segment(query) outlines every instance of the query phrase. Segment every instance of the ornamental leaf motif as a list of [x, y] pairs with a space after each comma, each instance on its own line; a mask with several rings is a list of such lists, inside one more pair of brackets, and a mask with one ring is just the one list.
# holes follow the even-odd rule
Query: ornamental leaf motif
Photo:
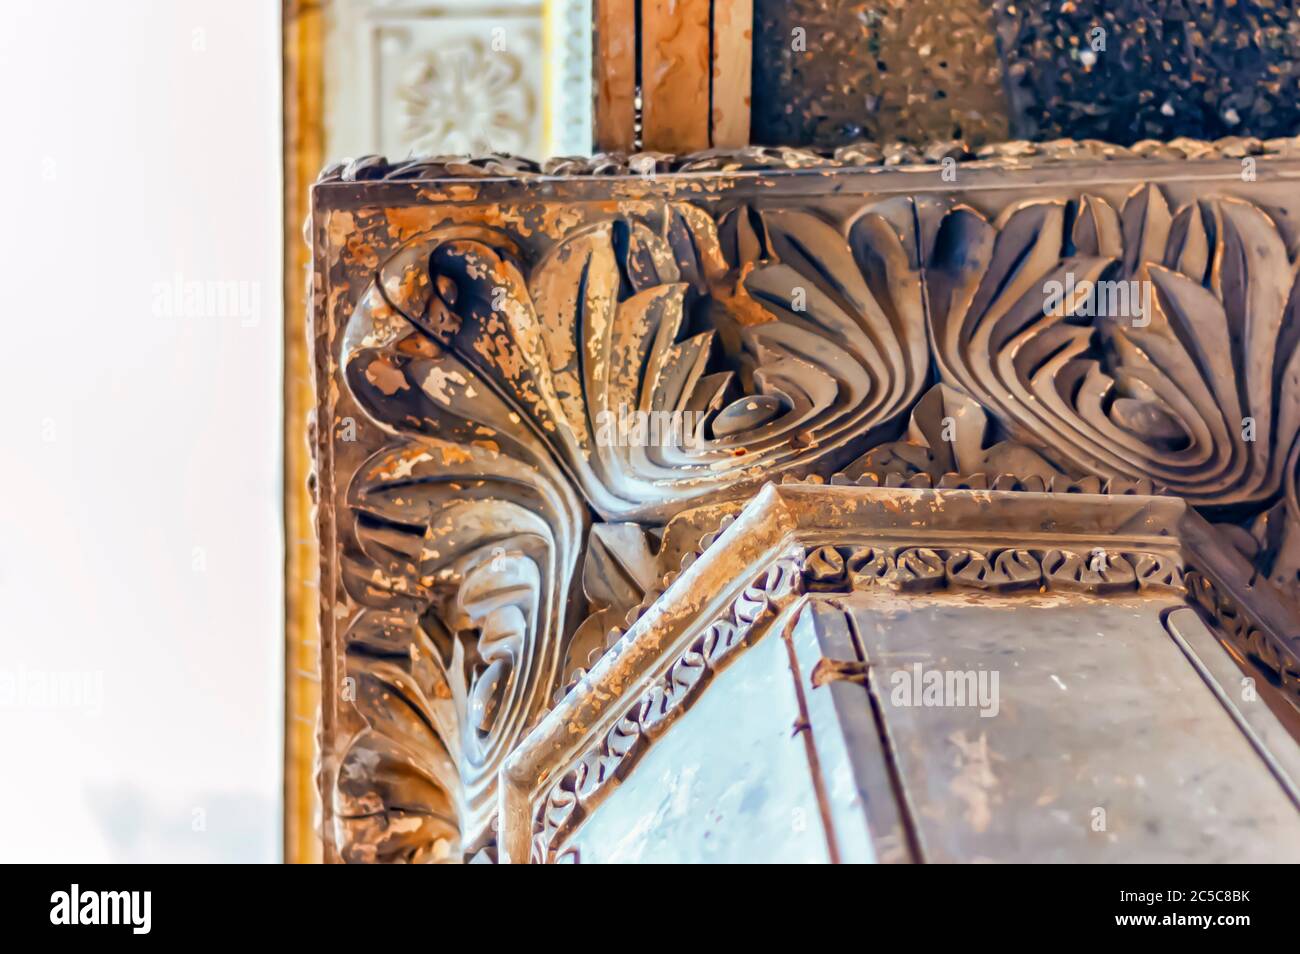
[[[925, 278], [935, 356], [943, 381], [974, 397], [999, 419], [1013, 438], [1035, 447], [1067, 473], [1150, 479], [1195, 503], [1233, 504], [1265, 500], [1278, 492], [1285, 461], [1300, 428], [1300, 291], [1294, 254], [1266, 211], [1230, 197], [1199, 199], [1172, 212], [1159, 187], [1139, 186], [1118, 211], [1104, 199], [1085, 194], [1076, 205], [1062, 200], [1030, 200], [1010, 207], [992, 224], [969, 206], [953, 206], [940, 225]], [[1141, 302], [1124, 315], [1098, 306], [1098, 281], [1108, 289], [1138, 288]], [[1056, 308], [1044, 308], [1047, 289], [1068, 289]]]
[[[359, 303], [345, 332], [343, 376], [363, 409], [395, 439], [359, 466], [347, 490], [347, 504], [355, 516], [354, 543], [342, 553], [342, 579], [349, 596], [363, 607], [345, 635], [348, 674], [356, 682], [356, 709], [367, 727], [348, 744], [335, 786], [337, 836], [344, 858], [381, 852], [393, 860], [457, 860], [486, 836], [499, 764], [545, 706], [560, 669], [569, 630], [568, 605], [588, 514], [543, 442], [475, 369], [437, 339], [456, 317], [430, 308], [416, 324], [395, 311], [387, 299], [429, 293], [428, 276], [399, 257], [392, 263], [399, 275], [381, 275]], [[483, 237], [483, 229], [469, 228], [443, 236], [448, 245]]]
[[[589, 623], [579, 629], [569, 609], [589, 518], [575, 488], [605, 520], [661, 521], [698, 503], [741, 496], [779, 472], [830, 470], [906, 413], [926, 379], [928, 362], [911, 200], [892, 200], [864, 209], [838, 226], [812, 212], [733, 207], [716, 219], [689, 203], [670, 203], [648, 217], [620, 216], [573, 231], [528, 265], [521, 241], [486, 225], [449, 226], [408, 241], [383, 264], [344, 329], [342, 375], [358, 404], [393, 440], [358, 468], [346, 496], [355, 517], [355, 541], [342, 555], [343, 585], [362, 610], [346, 634], [348, 674], [358, 682], [357, 710], [366, 725], [342, 758], [335, 801], [343, 850], [409, 860], [456, 857], [485, 838], [495, 772], [554, 690], [571, 645], [584, 660], [650, 585], [648, 557], [611, 524], [587, 541]], [[610, 439], [610, 425], [628, 414], [693, 421], [658, 442]], [[396, 658], [387, 648], [404, 642], [410, 658]], [[633, 553], [618, 570], [615, 553]]]
[[[354, 383], [384, 421], [407, 420], [422, 430], [456, 424], [426, 421], [425, 397], [462, 411], [474, 393], [497, 392], [552, 449], [595, 510], [606, 520], [664, 520], [678, 510], [713, 498], [741, 496], [778, 472], [832, 470], [852, 445], [863, 447], [906, 412], [926, 380], [928, 366], [918, 258], [907, 205], [896, 201], [865, 209], [839, 228], [812, 212], [734, 207], [717, 218], [688, 203], [671, 203], [652, 219], [621, 217], [589, 225], [562, 238], [527, 271], [505, 236], [458, 228], [415, 239], [381, 270], [379, 286], [395, 312], [431, 337], [418, 346], [453, 354], [460, 367], [387, 387], [373, 384], [390, 375], [365, 372]], [[684, 422], [659, 440], [622, 440], [618, 428], [628, 418]], [[391, 353], [381, 356], [410, 378], [419, 357]]]

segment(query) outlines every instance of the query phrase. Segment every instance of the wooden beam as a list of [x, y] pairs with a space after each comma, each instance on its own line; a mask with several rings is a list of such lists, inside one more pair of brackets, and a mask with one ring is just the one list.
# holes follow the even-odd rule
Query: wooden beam
[[716, 148], [739, 148], [749, 144], [751, 91], [753, 0], [713, 0], [713, 29], [711, 95], [711, 143]]
[[641, 43], [642, 140], [645, 149], [670, 153], [686, 153], [707, 148], [709, 144], [710, 0], [642, 0]]
[[315, 827], [320, 801], [316, 778], [316, 716], [319, 703], [318, 548], [308, 482], [312, 467], [308, 437], [310, 416], [315, 405], [307, 328], [308, 314], [309, 250], [301, 229], [309, 210], [309, 191], [323, 163], [323, 133], [322, 8], [315, 0], [287, 0], [283, 7], [282, 33], [283, 53], [284, 317], [283, 356], [284, 418], [283, 471], [285, 564], [283, 849], [285, 863], [321, 862], [322, 844]]
[[636, 0], [594, 0], [594, 41], [595, 131], [594, 141], [597, 152], [631, 152], [635, 149], [636, 43], [637, 32]]

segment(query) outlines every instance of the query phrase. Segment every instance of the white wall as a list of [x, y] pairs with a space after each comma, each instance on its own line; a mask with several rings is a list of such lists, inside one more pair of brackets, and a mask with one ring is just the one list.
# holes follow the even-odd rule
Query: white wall
[[[0, 767], [0, 860], [272, 860], [279, 857], [281, 628], [280, 445], [281, 284], [279, 3], [272, 0], [7, 0], [0, 12], [0, 265], [2, 442], [0, 446]], [[195, 282], [213, 301], [167, 295], [176, 282]], [[41, 692], [56, 678], [79, 693], [52, 700]], [[231, 308], [214, 298], [224, 288], [238, 293]]]

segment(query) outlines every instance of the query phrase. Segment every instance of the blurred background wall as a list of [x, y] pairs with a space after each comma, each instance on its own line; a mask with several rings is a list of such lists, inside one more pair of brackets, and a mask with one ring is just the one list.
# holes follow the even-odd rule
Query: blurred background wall
[[332, 160], [378, 152], [397, 160], [412, 155], [507, 153], [535, 158], [591, 152], [591, 0], [328, 0], [318, 4], [323, 12], [325, 154]]
[[0, 176], [6, 193], [0, 251], [5, 289], [0, 387], [6, 412], [0, 481], [0, 795], [0, 861], [268, 861], [280, 858], [282, 557], [280, 522], [281, 295], [280, 9], [272, 0], [10, 0], [0, 10]]
[[[310, 859], [310, 744], [314, 706], [314, 587], [310, 530], [290, 515], [290, 539], [283, 539], [282, 491], [304, 483], [300, 419], [283, 431], [284, 398], [306, 382], [292, 352], [305, 335], [305, 312], [295, 306], [285, 322], [285, 292], [298, 288], [301, 260], [282, 270], [282, 254], [297, 246], [308, 183], [324, 160], [370, 153], [506, 151], [536, 156], [590, 151], [590, 0], [451, 0], [436, 4], [383, 0], [343, 0], [283, 5], [275, 0], [9, 0], [0, 11], [0, 104], [7, 221], [0, 254], [8, 292], [0, 388], [10, 415], [0, 474], [0, 757], [8, 770], [0, 804], [18, 822], [0, 836], [0, 860], [276, 860], [282, 856], [281, 806], [286, 789], [295, 805], [289, 856]], [[282, 19], [306, 8], [314, 19], [317, 142], [282, 153]], [[290, 548], [289, 661], [285, 664], [285, 544]], [[282, 746], [288, 726], [298, 760], [286, 787]]]

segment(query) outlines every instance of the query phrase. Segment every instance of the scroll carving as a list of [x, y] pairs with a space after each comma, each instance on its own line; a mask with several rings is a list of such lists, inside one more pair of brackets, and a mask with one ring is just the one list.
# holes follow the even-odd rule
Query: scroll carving
[[1300, 705], [1300, 667], [1294, 654], [1280, 651], [1278, 645], [1237, 601], [1223, 592], [1201, 570], [1191, 569], [1186, 574], [1189, 600], [1199, 607], [1213, 624], [1244, 654], [1261, 664], [1284, 688], [1293, 700]]
[[923, 591], [943, 587], [979, 590], [1002, 594], [1046, 589], [1101, 594], [1151, 590], [1184, 591], [1181, 564], [1167, 555], [1146, 551], [1122, 551], [1100, 545], [1082, 550], [1011, 548], [906, 546], [821, 546], [810, 552], [802, 568], [809, 592], [834, 592], [881, 587], [903, 591]]

